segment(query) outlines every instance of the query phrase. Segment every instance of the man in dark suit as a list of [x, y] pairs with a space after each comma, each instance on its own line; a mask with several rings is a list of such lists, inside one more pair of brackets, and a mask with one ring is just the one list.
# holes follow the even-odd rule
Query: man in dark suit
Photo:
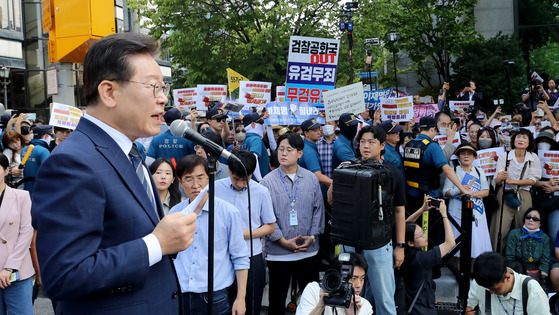
[[183, 215], [179, 213], [163, 217], [162, 206], [154, 183], [133, 142], [137, 138], [158, 135], [169, 89], [153, 56], [158, 52], [158, 45], [152, 38], [140, 34], [122, 33], [108, 36], [100, 40], [91, 47], [85, 56], [83, 77], [87, 112], [73, 132], [42, 165], [36, 180], [32, 210], [33, 225], [37, 232], [37, 250], [44, 289], [47, 295], [57, 303], [56, 314], [180, 314], [180, 289], [170, 255], [186, 249], [193, 243], [196, 215]]
[[482, 106], [483, 97], [482, 93], [477, 91], [476, 83], [475, 82], [470, 80], [466, 86], [465, 86], [463, 91], [459, 98], [460, 100], [469, 101], [474, 101], [474, 106]]

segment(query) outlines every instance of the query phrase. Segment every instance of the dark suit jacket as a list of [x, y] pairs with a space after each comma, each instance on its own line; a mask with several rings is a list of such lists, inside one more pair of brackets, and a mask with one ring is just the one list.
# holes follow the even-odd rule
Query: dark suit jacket
[[[483, 97], [481, 92], [476, 92], [478, 91], [474, 92], [472, 99], [473, 102], [474, 100], [474, 106], [479, 106], [483, 105], [482, 103]], [[469, 101], [469, 93], [466, 93], [460, 97], [460, 100]]]
[[[81, 119], [75, 131], [64, 141], [57, 148], [41, 167], [36, 180], [32, 209], [33, 225], [37, 231], [37, 249], [44, 289], [50, 298], [58, 301], [56, 314], [179, 314], [180, 289], [171, 258], [165, 255], [159, 263], [149, 267], [147, 246], [141, 238], [151, 233], [158, 222], [156, 215], [130, 161], [117, 144], [108, 134], [87, 119]], [[155, 193], [159, 213], [162, 211], [159, 196]], [[152, 179], [152, 187], [156, 187]]]

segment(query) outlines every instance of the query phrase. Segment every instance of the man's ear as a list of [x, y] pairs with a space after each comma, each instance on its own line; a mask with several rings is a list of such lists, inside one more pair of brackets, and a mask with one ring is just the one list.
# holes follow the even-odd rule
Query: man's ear
[[115, 81], [103, 80], [97, 87], [99, 95], [99, 102], [105, 106], [109, 108], [114, 108], [117, 104], [116, 100], [115, 93], [120, 86]]

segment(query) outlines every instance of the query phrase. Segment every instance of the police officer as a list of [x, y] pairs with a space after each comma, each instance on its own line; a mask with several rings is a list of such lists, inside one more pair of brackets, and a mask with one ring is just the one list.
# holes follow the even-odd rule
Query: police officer
[[[407, 143], [404, 152], [404, 163], [406, 178], [406, 184], [407, 210], [410, 213], [421, 207], [425, 193], [434, 198], [439, 198], [440, 173], [443, 172], [459, 190], [463, 194], [471, 194], [471, 191], [464, 188], [453, 169], [449, 165], [445, 156], [441, 148], [433, 139], [438, 133], [437, 120], [429, 115], [421, 118], [419, 123], [420, 133], [416, 138]], [[429, 217], [430, 226], [429, 227], [430, 231], [445, 231], [442, 227], [439, 230], [433, 223], [440, 222], [440, 214], [434, 212], [430, 212]], [[433, 234], [435, 243], [439, 238]]]

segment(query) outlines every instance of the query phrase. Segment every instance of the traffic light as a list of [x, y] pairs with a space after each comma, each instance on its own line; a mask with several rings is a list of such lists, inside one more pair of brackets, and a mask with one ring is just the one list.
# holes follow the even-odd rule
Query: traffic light
[[[115, 33], [115, 9], [114, 0], [43, 0], [43, 6], [50, 1], [50, 11], [52, 20], [49, 32], [49, 40], [48, 44], [49, 59], [50, 63], [57, 62], [82, 63], [86, 52], [93, 43], [103, 37]], [[42, 12], [48, 12], [44, 7]]]

